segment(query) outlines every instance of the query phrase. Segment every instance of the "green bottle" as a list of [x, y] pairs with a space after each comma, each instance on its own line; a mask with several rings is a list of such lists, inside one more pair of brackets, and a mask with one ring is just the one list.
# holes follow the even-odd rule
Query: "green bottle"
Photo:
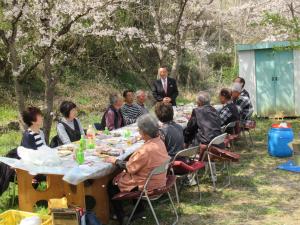
[[128, 138], [126, 139], [130, 138], [131, 134], [131, 131], [127, 129], [125, 132], [124, 136], [126, 137], [124, 138]]
[[77, 151], [76, 156], [76, 160], [79, 165], [82, 165], [84, 162], [85, 161], [84, 152], [82, 149], [83, 148], [79, 148]]
[[85, 135], [81, 135], [80, 144], [80, 148], [82, 151], [86, 150], [87, 145], [86, 140], [84, 136]]

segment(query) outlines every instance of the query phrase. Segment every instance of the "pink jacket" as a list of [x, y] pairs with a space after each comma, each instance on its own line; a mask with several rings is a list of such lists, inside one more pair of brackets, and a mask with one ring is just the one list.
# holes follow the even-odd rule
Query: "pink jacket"
[[[147, 178], [151, 171], [165, 162], [169, 157], [165, 145], [161, 139], [158, 137], [149, 140], [139, 149], [134, 153], [131, 156], [126, 164], [127, 172], [123, 172], [117, 176], [115, 180], [120, 188], [121, 192], [130, 191], [137, 186], [141, 190], [144, 186]], [[148, 186], [148, 190], [151, 190], [162, 187], [166, 185], [166, 173], [154, 175], [149, 182]]]

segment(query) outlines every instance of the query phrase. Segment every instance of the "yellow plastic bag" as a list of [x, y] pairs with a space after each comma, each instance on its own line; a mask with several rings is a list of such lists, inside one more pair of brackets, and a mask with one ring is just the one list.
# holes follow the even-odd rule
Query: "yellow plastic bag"
[[19, 225], [22, 219], [34, 216], [39, 216], [42, 220], [42, 225], [52, 225], [52, 220], [51, 216], [45, 215], [41, 216], [34, 213], [27, 212], [14, 210], [8, 210], [1, 214], [0, 215], [0, 225]]

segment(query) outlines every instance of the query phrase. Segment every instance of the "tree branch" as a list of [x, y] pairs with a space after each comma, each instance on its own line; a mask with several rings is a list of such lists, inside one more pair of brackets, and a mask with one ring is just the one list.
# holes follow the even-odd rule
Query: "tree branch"
[[12, 41], [16, 38], [17, 32], [17, 23], [18, 23], [20, 19], [23, 14], [23, 10], [25, 5], [27, 2], [26, 0], [22, 5], [21, 9], [20, 11], [15, 19], [16, 20], [13, 20], [11, 24], [12, 26], [12, 33], [10, 39], [10, 41]]

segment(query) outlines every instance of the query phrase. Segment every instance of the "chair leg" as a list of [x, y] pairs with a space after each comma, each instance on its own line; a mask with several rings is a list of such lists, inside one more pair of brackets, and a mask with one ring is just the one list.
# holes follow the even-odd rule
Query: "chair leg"
[[174, 185], [176, 197], [177, 203], [179, 206], [180, 202], [177, 186], [177, 184], [176, 181]]
[[215, 185], [216, 180], [215, 175], [212, 173], [214, 173], [213, 170], [210, 158], [210, 156], [208, 153], [207, 157], [208, 155], [208, 161], [211, 174], [211, 178], [213, 183], [213, 190], [216, 191], [216, 183]]
[[201, 201], [202, 195], [201, 197], [200, 185], [198, 173], [198, 171], [196, 171], [196, 179], [197, 185], [199, 196], [199, 201]]
[[167, 192], [169, 198], [173, 209], [176, 216], [176, 221], [172, 224], [174, 225], [178, 223], [178, 218], [179, 220], [178, 214], [172, 199], [170, 194], [171, 193]]
[[146, 193], [146, 198], [147, 200], [153, 215], [155, 219], [157, 225], [160, 225], [155, 212], [153, 207], [151, 201], [147, 195]]
[[251, 147], [254, 147], [252, 136], [250, 130], [248, 130], [248, 132], [250, 139], [251, 143]]
[[232, 140], [231, 145], [231, 149], [234, 153], [235, 149], [234, 140], [233, 142]]
[[228, 183], [224, 186], [227, 187], [231, 185], [231, 165], [229, 160], [227, 163], [226, 161], [227, 173]]
[[127, 225], [130, 225], [130, 222], [137, 208], [137, 207], [141, 200], [143, 194], [142, 192], [138, 200], [135, 205], [133, 210], [127, 222]]

